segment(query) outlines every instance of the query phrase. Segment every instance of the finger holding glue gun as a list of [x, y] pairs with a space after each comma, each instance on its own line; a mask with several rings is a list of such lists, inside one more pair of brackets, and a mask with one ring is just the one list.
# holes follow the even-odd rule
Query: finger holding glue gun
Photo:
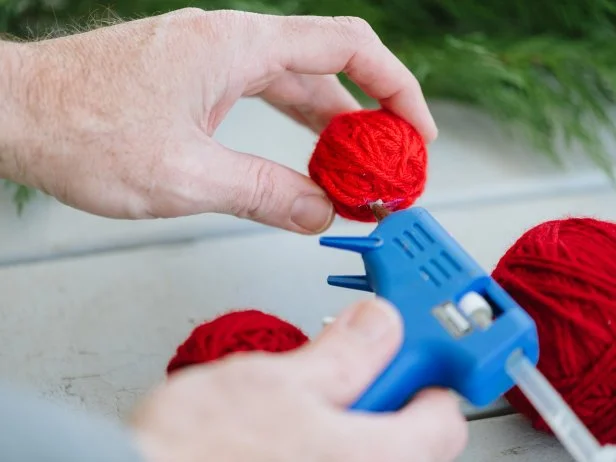
[[[616, 462], [616, 446], [601, 446], [536, 367], [539, 356], [538, 336], [534, 321], [478, 264], [424, 208], [415, 207], [391, 213], [381, 201], [370, 205], [378, 223], [372, 233], [364, 237], [322, 237], [320, 243], [324, 246], [356, 252], [362, 256], [366, 275], [329, 276], [329, 285], [370, 292], [390, 302], [401, 314], [404, 327], [404, 338], [397, 354], [386, 368], [351, 406], [351, 410], [374, 412], [391, 412], [400, 409], [424, 388], [437, 387], [452, 389], [473, 405], [480, 408], [491, 405], [515, 385], [521, 390], [552, 429], [556, 436], [577, 462]], [[323, 322], [326, 326], [334, 320], [327, 317]]]

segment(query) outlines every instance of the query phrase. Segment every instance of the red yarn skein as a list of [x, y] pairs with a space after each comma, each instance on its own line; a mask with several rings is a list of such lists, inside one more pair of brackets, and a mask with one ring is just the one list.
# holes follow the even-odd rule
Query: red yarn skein
[[298, 348], [308, 341], [308, 337], [298, 328], [272, 315], [251, 309], [242, 311], [233, 311], [202, 324], [195, 328], [183, 344], [179, 346], [174, 357], [170, 361], [167, 368], [168, 374], [185, 367], [193, 365], [206, 363], [220, 359], [232, 353], [253, 351], [284, 352]]
[[[540, 347], [540, 357], [538, 368], [549, 380], [601, 444], [616, 443], [616, 224], [589, 218], [569, 218], [545, 222], [525, 232], [504, 255], [493, 272], [493, 277], [529, 314], [537, 324]], [[550, 433], [550, 429], [519, 390], [515, 387], [506, 396], [512, 407], [531, 420], [534, 428]]]
[[424, 191], [427, 175], [427, 151], [422, 137], [409, 123], [384, 109], [378, 110], [364, 110], [336, 115], [320, 136], [308, 166], [310, 176], [328, 195], [337, 213], [344, 218], [365, 222], [374, 222], [375, 218], [370, 209], [371, 203], [381, 200], [393, 211], [410, 207]]

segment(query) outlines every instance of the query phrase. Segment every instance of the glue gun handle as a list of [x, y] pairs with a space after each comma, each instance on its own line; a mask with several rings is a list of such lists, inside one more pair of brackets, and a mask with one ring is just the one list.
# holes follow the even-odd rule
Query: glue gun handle
[[405, 345], [385, 370], [350, 408], [354, 410], [373, 412], [394, 412], [402, 408], [417, 393], [423, 389], [432, 386], [447, 387], [447, 365], [437, 360], [428, 349], [410, 349]]

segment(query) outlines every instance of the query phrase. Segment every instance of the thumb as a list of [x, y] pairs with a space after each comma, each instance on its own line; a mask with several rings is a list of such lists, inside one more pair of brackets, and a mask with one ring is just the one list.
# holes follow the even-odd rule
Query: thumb
[[335, 216], [333, 206], [322, 189], [317, 186], [311, 179], [291, 169], [269, 160], [249, 154], [237, 152], [220, 145], [214, 149], [211, 160], [215, 162], [218, 204], [218, 212], [252, 220], [267, 225], [304, 234], [320, 233], [330, 226]]
[[400, 347], [403, 332], [401, 318], [397, 310], [384, 300], [376, 299], [360, 302], [344, 311], [333, 324], [329, 325], [319, 337], [298, 352], [302, 383], [308, 383], [310, 388], [334, 404], [346, 407], [356, 400], [366, 387], [378, 376], [391, 360]]

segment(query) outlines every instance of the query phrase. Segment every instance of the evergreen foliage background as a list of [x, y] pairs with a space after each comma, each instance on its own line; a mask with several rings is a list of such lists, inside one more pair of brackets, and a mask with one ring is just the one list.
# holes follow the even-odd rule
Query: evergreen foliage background
[[[429, 98], [453, 100], [480, 108], [502, 122], [503, 128], [531, 143], [540, 153], [550, 156], [557, 165], [562, 159], [560, 153], [562, 147], [581, 146], [589, 157], [608, 174], [612, 175], [613, 154], [605, 151], [601, 139], [603, 133], [616, 134], [616, 127], [610, 113], [616, 91], [616, 53], [614, 49], [616, 34], [616, 0], [517, 0], [512, 2], [471, 0], [116, 0], [0, 0], [0, 32], [27, 39], [46, 35], [50, 30], [92, 23], [111, 15], [127, 19], [151, 15], [189, 6], [211, 9], [225, 8], [279, 14], [352, 15], [366, 19], [386, 43], [417, 76]], [[11, 185], [14, 189], [14, 198], [19, 210], [32, 196], [32, 192], [18, 185]], [[361, 97], [352, 84], [344, 82]]]

